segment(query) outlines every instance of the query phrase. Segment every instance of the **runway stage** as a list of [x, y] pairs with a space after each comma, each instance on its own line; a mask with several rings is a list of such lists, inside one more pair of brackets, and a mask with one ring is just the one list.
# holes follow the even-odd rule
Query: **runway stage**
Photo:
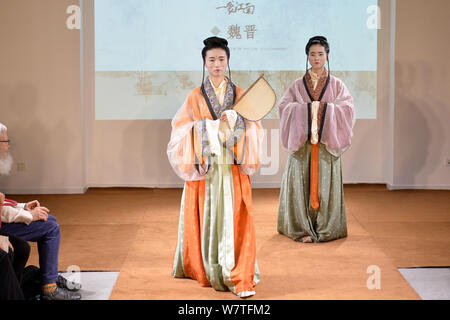
[[[256, 287], [256, 294], [252, 299], [421, 299], [396, 268], [403, 267], [432, 266], [450, 266], [450, 191], [413, 190], [389, 191], [382, 185], [345, 185], [345, 196], [348, 226], [348, 238], [325, 243], [305, 244], [293, 241], [277, 233], [276, 227], [279, 189], [253, 189], [253, 204], [257, 242], [257, 258], [261, 273], [261, 281]], [[92, 189], [82, 195], [64, 195], [8, 196], [19, 201], [37, 199], [55, 215], [60, 224], [62, 233], [59, 270], [64, 271], [69, 265], [77, 265], [83, 270], [121, 271], [112, 292], [111, 299], [240, 299], [229, 292], [217, 292], [211, 288], [201, 287], [196, 281], [188, 279], [175, 279], [171, 277], [172, 263], [176, 245], [181, 189], [108, 188], [104, 189]], [[367, 281], [374, 273], [367, 273], [368, 266], [377, 266], [380, 271], [380, 289], [368, 289]], [[29, 263], [38, 265], [37, 250], [34, 244]]]

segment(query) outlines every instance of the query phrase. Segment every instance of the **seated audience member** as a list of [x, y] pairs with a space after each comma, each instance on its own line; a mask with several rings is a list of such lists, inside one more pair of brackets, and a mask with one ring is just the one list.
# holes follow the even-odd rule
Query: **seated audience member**
[[[42, 207], [37, 200], [26, 203], [20, 203], [15, 206], [1, 206], [2, 231], [13, 235], [27, 241], [37, 242], [42, 280], [42, 299], [49, 300], [80, 300], [82, 295], [78, 292], [73, 292], [81, 286], [78, 284], [70, 283], [62, 278], [58, 273], [58, 257], [60, 242], [60, 228], [54, 216], [49, 214], [49, 209]], [[6, 126], [0, 123], [0, 174], [9, 175], [13, 161], [9, 149], [10, 142], [8, 138]]]

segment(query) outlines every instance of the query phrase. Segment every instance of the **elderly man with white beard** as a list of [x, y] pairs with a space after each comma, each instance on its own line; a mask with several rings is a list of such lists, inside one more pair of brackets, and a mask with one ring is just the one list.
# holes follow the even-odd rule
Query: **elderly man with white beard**
[[[81, 299], [81, 294], [77, 292], [81, 285], [69, 282], [69, 281], [58, 274], [58, 256], [60, 241], [60, 228], [54, 216], [49, 214], [49, 209], [42, 207], [37, 200], [26, 203], [20, 203], [1, 207], [1, 230], [27, 241], [37, 242], [42, 280], [42, 299], [49, 300], [77, 300]], [[8, 175], [12, 169], [13, 160], [9, 151], [10, 141], [7, 134], [7, 127], [0, 123], [0, 174]]]

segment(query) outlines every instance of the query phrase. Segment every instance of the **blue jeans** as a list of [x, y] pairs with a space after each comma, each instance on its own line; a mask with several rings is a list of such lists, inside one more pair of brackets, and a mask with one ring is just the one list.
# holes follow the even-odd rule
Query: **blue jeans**
[[39, 257], [39, 261], [42, 277], [43, 284], [55, 283], [57, 281], [58, 273], [58, 257], [60, 241], [60, 227], [55, 217], [49, 214], [47, 221], [40, 220], [31, 222], [29, 225], [22, 223], [2, 223], [1, 229], [26, 241], [37, 242]]

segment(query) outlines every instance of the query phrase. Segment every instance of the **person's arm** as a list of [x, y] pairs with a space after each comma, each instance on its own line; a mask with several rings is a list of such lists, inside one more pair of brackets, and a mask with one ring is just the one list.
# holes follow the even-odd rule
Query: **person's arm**
[[42, 220], [46, 221], [48, 218], [49, 208], [39, 206], [39, 202], [35, 200], [27, 203], [19, 203], [16, 207], [4, 206], [1, 207], [1, 218], [2, 222], [7, 223], [24, 223], [28, 225], [33, 221]]
[[207, 165], [205, 165], [208, 158], [208, 151], [209, 147], [207, 133], [203, 128], [204, 120], [199, 109], [201, 106], [199, 89], [195, 89], [190, 94], [172, 120], [172, 128], [171, 137], [167, 147], [167, 153], [169, 161], [176, 174], [182, 179], [186, 181], [204, 180], [206, 173]]
[[295, 152], [304, 145], [308, 138], [309, 131], [308, 120], [309, 122], [308, 107], [308, 103], [303, 100], [298, 87], [302, 83], [297, 80], [290, 87], [283, 96], [279, 104], [280, 128], [282, 145], [289, 152]]
[[[250, 121], [245, 119], [234, 110], [230, 109], [223, 112], [220, 119], [222, 131], [219, 135], [222, 142], [227, 149], [233, 152], [235, 163], [239, 165], [241, 172], [248, 175], [251, 175], [255, 173], [260, 164], [260, 159], [263, 136], [263, 130], [260, 121]], [[244, 94], [244, 90], [236, 86], [237, 100]]]
[[350, 145], [353, 134], [353, 129], [355, 121], [355, 115], [353, 99], [348, 90], [342, 81], [338, 80], [336, 84], [336, 88], [337, 94], [335, 100], [326, 104], [326, 110], [324, 118], [323, 129], [320, 142], [321, 142], [325, 145], [328, 152], [337, 157], [340, 157], [347, 149]]
[[241, 172], [250, 175], [254, 174], [260, 165], [261, 153], [262, 153], [263, 129], [260, 121], [251, 121], [245, 120], [245, 131], [243, 136], [240, 141], [236, 144], [235, 149], [235, 157], [239, 160]]
[[22, 207], [16, 206], [18, 207], [2, 206], [1, 209], [1, 219], [3, 223], [24, 223], [28, 225], [29, 224], [33, 221], [33, 217], [31, 213]]
[[[246, 123], [242, 116], [232, 109], [222, 112], [222, 115], [220, 119], [221, 123], [220, 127], [222, 132], [220, 133], [221, 139], [227, 149], [232, 150], [242, 139], [245, 133]], [[241, 89], [239, 87], [238, 92], [241, 92]]]

